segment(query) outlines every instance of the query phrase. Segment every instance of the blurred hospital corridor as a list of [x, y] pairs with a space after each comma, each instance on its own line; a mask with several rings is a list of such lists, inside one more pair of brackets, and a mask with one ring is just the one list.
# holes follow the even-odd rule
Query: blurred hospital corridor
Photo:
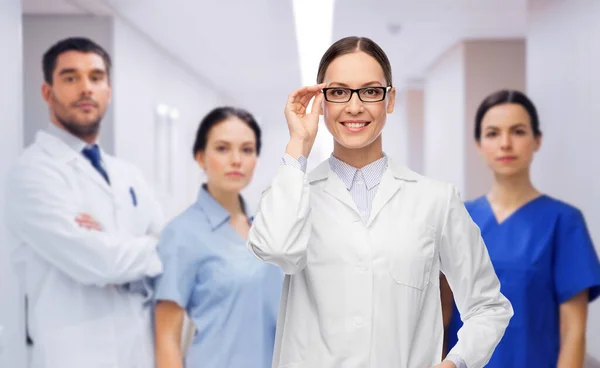
[[[26, 298], [25, 288], [52, 300], [25, 276], [25, 260], [33, 250], [16, 250], [11, 209], [28, 211], [28, 205], [10, 204], [8, 175], [27, 147], [38, 144], [50, 123], [49, 106], [61, 106], [51, 99], [49, 78], [41, 60], [52, 45], [70, 37], [92, 40], [110, 56], [109, 86], [97, 141], [102, 153], [122, 160], [136, 169], [118, 169], [145, 184], [123, 191], [126, 203], [143, 206], [146, 193], [154, 193], [165, 225], [198, 204], [216, 210], [207, 220], [213, 232], [227, 216], [204, 191], [205, 170], [219, 166], [203, 161], [209, 133], [198, 128], [201, 121], [208, 121], [215, 108], [226, 106], [221, 115], [242, 121], [248, 135], [255, 138], [256, 166], [242, 189], [242, 211], [250, 220], [260, 207], [262, 197], [289, 158], [284, 156], [290, 135], [284, 111], [291, 93], [301, 87], [316, 85], [320, 57], [336, 41], [349, 36], [367, 37], [377, 43], [386, 53], [394, 73], [389, 85], [333, 86], [322, 105], [378, 103], [395, 95], [395, 105], [383, 128], [383, 152], [418, 174], [454, 185], [473, 216], [488, 211], [479, 226], [494, 235], [506, 241], [508, 253], [529, 239], [537, 245], [581, 240], [591, 247], [576, 254], [593, 262], [593, 250], [600, 252], [600, 0], [232, 0], [210, 1], [166, 0], [0, 0], [0, 110], [3, 114], [0, 129], [0, 368], [28, 368], [34, 339], [28, 313], [42, 313]], [[573, 231], [518, 227], [502, 230], [512, 223], [493, 216], [495, 208], [484, 196], [501, 184], [501, 173], [516, 157], [504, 157], [494, 163], [485, 147], [502, 128], [490, 128], [481, 111], [505, 102], [491, 102], [486, 108], [484, 99], [498, 91], [520, 91], [534, 103], [538, 119], [534, 119], [528, 106], [509, 92], [505, 103], [522, 104], [531, 119], [524, 133], [512, 132], [513, 143], [532, 130], [530, 181], [540, 193], [575, 207]], [[550, 292], [553, 301], [573, 296], [577, 287], [589, 287], [592, 301], [599, 285], [576, 285], [578, 263], [560, 262], [580, 250], [568, 247], [561, 254], [553, 251], [544, 283], [522, 281], [521, 290], [561, 284]], [[600, 368], [600, 301], [586, 306], [585, 367]], [[305, 168], [307, 174], [332, 155], [335, 140], [325, 123], [327, 111], [319, 119], [318, 133]], [[195, 316], [186, 316], [181, 343], [183, 353], [192, 345], [197, 333], [192, 325]], [[243, 247], [240, 236], [248, 233], [244, 223], [219, 240]], [[279, 294], [256, 288], [265, 295], [265, 310], [276, 316]], [[516, 213], [512, 221], [535, 222], [547, 215], [543, 210]], [[86, 294], [87, 283], [82, 288], [56, 296], [93, 300], [98, 294]], [[133, 212], [123, 215], [123, 221], [135, 231], [146, 226]], [[527, 307], [545, 316], [559, 311], [559, 306], [539, 304]], [[505, 268], [529, 276], [544, 268], [537, 263], [526, 270], [522, 264]], [[110, 177], [91, 159], [92, 164], [110, 185], [118, 186], [118, 177]], [[350, 122], [343, 133], [360, 131], [367, 122]], [[134, 289], [135, 283], [126, 283], [115, 295]], [[227, 173], [227, 178], [246, 176], [241, 170]], [[47, 310], [67, 318], [71, 310]], [[358, 313], [347, 325], [360, 326]], [[75, 199], [93, 192], [70, 193]], [[24, 240], [34, 232], [22, 228]], [[547, 334], [543, 325], [530, 327]], [[270, 279], [272, 269], [260, 270]], [[344, 182], [350, 192], [352, 177]], [[524, 321], [516, 313], [512, 321]], [[61, 176], [48, 173], [47, 180]], [[106, 185], [100, 175], [94, 180]], [[193, 286], [177, 284], [174, 289]]]

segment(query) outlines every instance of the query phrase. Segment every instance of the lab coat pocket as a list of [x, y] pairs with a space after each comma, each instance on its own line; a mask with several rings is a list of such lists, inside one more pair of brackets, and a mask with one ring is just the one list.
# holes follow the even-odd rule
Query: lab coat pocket
[[435, 250], [435, 229], [431, 226], [427, 225], [410, 228], [406, 228], [404, 234], [400, 236], [400, 241], [394, 249], [390, 258], [390, 274], [396, 283], [414, 288], [422, 291], [429, 283]]

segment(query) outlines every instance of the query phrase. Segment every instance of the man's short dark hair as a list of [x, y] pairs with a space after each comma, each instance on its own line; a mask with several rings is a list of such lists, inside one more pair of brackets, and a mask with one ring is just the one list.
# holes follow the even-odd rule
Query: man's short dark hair
[[110, 76], [111, 62], [110, 55], [100, 46], [90, 39], [81, 37], [72, 37], [59, 41], [44, 53], [42, 64], [45, 83], [52, 84], [53, 80], [52, 76], [56, 66], [58, 57], [63, 53], [70, 51], [77, 51], [85, 53], [95, 53], [103, 58], [106, 68], [107, 76]]

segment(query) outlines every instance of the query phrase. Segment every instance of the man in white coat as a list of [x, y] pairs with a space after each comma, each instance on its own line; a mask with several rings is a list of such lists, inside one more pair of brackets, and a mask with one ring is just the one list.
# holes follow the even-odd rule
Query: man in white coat
[[44, 79], [42, 94], [49, 107], [50, 123], [47, 129], [38, 132], [34, 143], [26, 149], [8, 176], [7, 217], [8, 227], [18, 240], [12, 260], [22, 275], [28, 301], [29, 334], [33, 342], [31, 368], [147, 368], [154, 367], [149, 296], [143, 280], [162, 273], [162, 266], [155, 249], [162, 222], [161, 210], [139, 171], [133, 166], [104, 152], [97, 143], [100, 124], [111, 97], [110, 71], [111, 61], [106, 51], [89, 39], [70, 38], [61, 41], [50, 48], [43, 57]]

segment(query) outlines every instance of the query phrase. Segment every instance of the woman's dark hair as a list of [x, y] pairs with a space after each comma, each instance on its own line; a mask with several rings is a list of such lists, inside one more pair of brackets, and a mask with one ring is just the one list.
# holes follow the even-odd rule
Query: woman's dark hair
[[529, 115], [534, 136], [539, 137], [542, 133], [539, 126], [539, 121], [537, 111], [533, 103], [524, 93], [514, 90], [502, 90], [495, 92], [484, 99], [477, 110], [475, 118], [475, 127], [474, 136], [476, 141], [480, 141], [481, 137], [481, 129], [482, 121], [486, 113], [493, 107], [504, 104], [517, 104], [522, 106], [526, 110]]
[[214, 126], [232, 117], [236, 117], [246, 123], [254, 132], [256, 140], [256, 147], [257, 155], [260, 154], [261, 144], [261, 130], [258, 124], [252, 115], [245, 110], [226, 106], [227, 107], [218, 107], [209, 112], [201, 121], [197, 131], [196, 138], [193, 148], [194, 158], [198, 152], [203, 152], [206, 148], [209, 133]]
[[323, 82], [326, 70], [334, 59], [340, 56], [351, 53], [361, 51], [371, 56], [379, 63], [383, 70], [388, 86], [392, 86], [392, 74], [391, 65], [387, 56], [380, 46], [370, 39], [365, 37], [347, 37], [339, 40], [329, 47], [322, 57], [319, 66], [317, 76], [317, 83], [319, 84]]

